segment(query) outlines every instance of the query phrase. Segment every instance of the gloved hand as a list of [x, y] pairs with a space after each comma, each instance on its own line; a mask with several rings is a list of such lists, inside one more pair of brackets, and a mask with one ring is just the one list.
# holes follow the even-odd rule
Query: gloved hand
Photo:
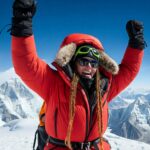
[[12, 20], [11, 35], [12, 35], [20, 37], [29, 36], [33, 34], [32, 29], [32, 18], [34, 15], [36, 11], [36, 4], [34, 0], [15, 0], [13, 4], [13, 15]]
[[131, 20], [127, 22], [126, 27], [127, 32], [129, 37], [129, 41], [128, 46], [134, 48], [142, 50], [143, 49], [146, 47], [146, 42], [144, 40], [144, 32], [143, 34], [144, 28], [143, 23], [135, 20]]

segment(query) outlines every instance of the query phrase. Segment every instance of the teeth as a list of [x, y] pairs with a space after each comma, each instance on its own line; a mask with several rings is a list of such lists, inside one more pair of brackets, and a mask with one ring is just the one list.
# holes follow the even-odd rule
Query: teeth
[[85, 72], [84, 73], [89, 74], [91, 73], [87, 71], [83, 71]]
[[89, 72], [83, 72], [83, 74], [87, 75], [91, 75], [91, 73]]

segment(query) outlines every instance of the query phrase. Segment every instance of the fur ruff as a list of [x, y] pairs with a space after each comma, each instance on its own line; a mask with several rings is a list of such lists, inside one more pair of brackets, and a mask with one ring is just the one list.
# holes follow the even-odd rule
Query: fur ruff
[[[71, 43], [61, 48], [60, 49], [58, 53], [57, 54], [55, 61], [59, 66], [63, 67], [68, 63], [69, 63], [73, 56], [76, 50], [77, 46], [75, 43]], [[118, 73], [119, 69], [119, 67], [117, 63], [103, 51], [100, 50], [99, 53], [100, 51], [100, 65], [107, 71], [113, 74], [114, 75]]]
[[61, 48], [60, 49], [56, 56], [55, 62], [60, 66], [63, 67], [69, 62], [70, 62], [70, 61], [73, 56], [75, 52], [77, 47], [75, 43], [71, 43]]

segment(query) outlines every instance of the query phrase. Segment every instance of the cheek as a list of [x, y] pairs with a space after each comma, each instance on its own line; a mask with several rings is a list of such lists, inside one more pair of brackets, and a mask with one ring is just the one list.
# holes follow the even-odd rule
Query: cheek
[[92, 71], [92, 75], [96, 75], [95, 74], [97, 70], [97, 68], [93, 68]]
[[79, 66], [78, 71], [79, 75], [82, 75], [82, 73], [84, 70], [84, 68], [80, 67]]

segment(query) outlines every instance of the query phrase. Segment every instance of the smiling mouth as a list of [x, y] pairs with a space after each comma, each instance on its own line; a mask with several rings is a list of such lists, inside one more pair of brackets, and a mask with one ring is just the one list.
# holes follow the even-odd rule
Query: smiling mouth
[[92, 76], [91, 72], [83, 72], [82, 75], [87, 78], [92, 78]]

